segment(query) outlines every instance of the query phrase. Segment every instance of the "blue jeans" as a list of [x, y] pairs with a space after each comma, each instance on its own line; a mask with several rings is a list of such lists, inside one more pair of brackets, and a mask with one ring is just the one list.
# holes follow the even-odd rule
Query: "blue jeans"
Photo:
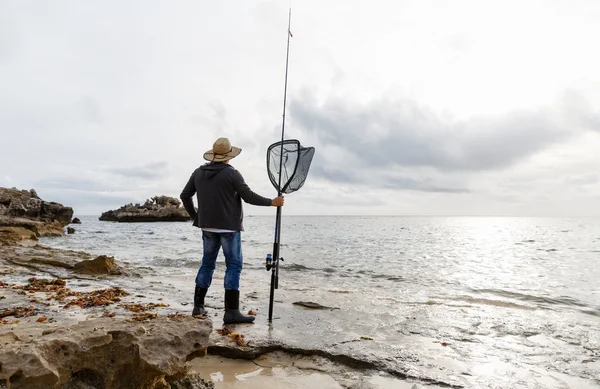
[[210, 287], [220, 248], [222, 247], [225, 258], [226, 270], [224, 280], [224, 288], [227, 290], [239, 290], [240, 275], [243, 267], [243, 261], [241, 243], [241, 232], [223, 233], [219, 233], [204, 231], [202, 232], [203, 244], [203, 253], [202, 264], [198, 271], [195, 283], [197, 287], [206, 288]]

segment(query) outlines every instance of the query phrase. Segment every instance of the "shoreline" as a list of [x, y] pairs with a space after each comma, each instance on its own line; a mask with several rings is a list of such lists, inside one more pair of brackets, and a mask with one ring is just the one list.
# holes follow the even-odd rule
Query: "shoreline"
[[[49, 248], [34, 242], [0, 245], [1, 302], [4, 324], [0, 324], [0, 340], [4, 340], [0, 361], [0, 382], [7, 388], [71, 388], [78, 379], [96, 389], [119, 387], [114, 378], [119, 368], [103, 370], [102, 365], [136, 364], [152, 380], [169, 382], [196, 372], [205, 382], [190, 388], [213, 384], [215, 388], [292, 388], [310, 385], [326, 388], [343, 388], [358, 382], [377, 381], [368, 384], [370, 388], [439, 387], [426, 385], [421, 381], [409, 382], [385, 373], [377, 373], [372, 363], [361, 364], [350, 358], [316, 349], [309, 345], [305, 348], [260, 338], [265, 329], [265, 318], [259, 316], [256, 324], [223, 326], [245, 336], [248, 346], [239, 346], [228, 336], [219, 335], [215, 330], [222, 327], [221, 309], [210, 305], [208, 317], [195, 318], [190, 315], [192, 301], [182, 301], [177, 297], [171, 297], [169, 291], [184, 284], [188, 280], [163, 280], [150, 269], [126, 268], [117, 262], [124, 274], [82, 274], [74, 272], [74, 264], [92, 260], [88, 253]], [[136, 348], [136, 359], [118, 361], [107, 347], [121, 342], [124, 337], [128, 340], [120, 346]], [[97, 291], [118, 290], [124, 291], [114, 300], [98, 301], [86, 307], [88, 299]], [[61, 358], [47, 356], [46, 350], [50, 348], [75, 350], [76, 360], [64, 354]], [[17, 307], [25, 309], [15, 315], [6, 315], [6, 309]], [[30, 356], [26, 364], [18, 357], [25, 349]], [[35, 366], [50, 366], [50, 370], [39, 376], [40, 368]], [[158, 366], [154, 370], [142, 368], [148, 364]], [[154, 388], [169, 388], [164, 384], [155, 384]], [[269, 366], [258, 366], [261, 360]], [[256, 365], [260, 371], [248, 369]], [[145, 355], [143, 350], [154, 350]], [[94, 372], [85, 376], [82, 372]], [[172, 345], [165, 350], [164, 344]], [[183, 342], [187, 338], [196, 340]]]
[[[491, 385], [522, 387], [535, 383], [543, 387], [595, 389], [600, 362], [596, 348], [598, 332], [593, 329], [597, 308], [573, 308], [572, 300], [530, 300], [545, 293], [507, 296], [501, 291], [429, 286], [428, 280], [453, 281], [435, 275], [437, 268], [428, 265], [428, 256], [415, 267], [410, 254], [380, 270], [357, 267], [351, 258], [369, 251], [352, 242], [339, 257], [320, 236], [312, 235], [313, 250], [303, 247], [301, 254], [292, 243], [288, 250], [292, 257], [285, 281], [276, 296], [276, 313], [273, 323], [266, 322], [269, 274], [265, 273], [262, 258], [270, 223], [257, 220], [247, 238], [248, 265], [241, 286], [240, 308], [257, 312], [255, 324], [223, 326], [222, 262], [218, 266], [213, 285], [206, 297], [207, 318], [191, 318], [194, 279], [200, 245], [196, 235], [178, 223], [168, 226], [146, 223], [134, 227], [86, 220], [73, 235], [64, 236], [71, 210], [54, 203], [50, 218], [34, 218], [38, 211], [34, 206], [27, 211], [33, 219], [22, 219], [19, 201], [0, 202], [0, 292], [0, 386], [15, 388], [94, 389], [128, 387], [149, 389], [248, 388], [326, 386], [358, 389], [468, 387]], [[514, 239], [520, 254], [537, 256], [539, 249], [554, 257], [557, 248], [528, 229], [522, 237]], [[16, 193], [29, 199], [21, 204], [46, 204], [31, 191]], [[333, 253], [338, 262], [312, 263], [320, 255]], [[386, 227], [405, 235], [405, 225], [390, 224]], [[562, 312], [576, 313], [577, 318], [562, 322]], [[124, 371], [128, 369], [139, 372], [134, 384]], [[238, 334], [229, 337], [218, 332], [222, 327]], [[290, 234], [290, 241], [304, 242], [302, 235]], [[402, 276], [394, 276], [397, 266], [402, 265]], [[323, 224], [335, 230], [336, 221]], [[469, 235], [472, 225], [465, 225], [463, 231]], [[428, 226], [415, 225], [417, 233]], [[566, 228], [561, 227], [559, 237], [563, 238]], [[558, 366], [554, 357], [565, 358]], [[331, 277], [334, 283], [322, 282]]]

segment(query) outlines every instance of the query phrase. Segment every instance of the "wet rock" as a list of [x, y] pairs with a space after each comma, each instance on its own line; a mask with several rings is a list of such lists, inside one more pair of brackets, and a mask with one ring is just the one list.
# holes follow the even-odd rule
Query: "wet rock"
[[23, 218], [0, 216], [0, 227], [18, 227], [27, 229], [35, 233], [36, 237], [45, 236], [64, 236], [63, 225], [57, 221], [37, 220]]
[[11, 245], [24, 240], [37, 240], [36, 233], [28, 229], [21, 227], [0, 227], [0, 245]]
[[0, 360], [2, 364], [0, 372], [0, 383], [6, 383], [9, 389], [26, 388], [31, 389], [54, 388], [71, 389], [88, 388], [130, 388], [159, 389], [168, 388], [168, 382], [174, 383], [176, 388], [210, 388], [197, 377], [192, 376], [187, 379], [188, 367], [185, 361], [205, 354], [212, 323], [207, 320], [198, 320], [188, 316], [184, 318], [171, 319], [163, 316], [144, 324], [145, 332], [138, 331], [141, 325], [130, 321], [103, 318], [81, 322], [67, 329], [57, 326], [54, 332], [47, 331], [48, 324], [0, 332]]
[[78, 218], [73, 218], [71, 222], [71, 224], [81, 224], [81, 220]]
[[75, 228], [69, 227], [67, 227], [67, 233], [70, 234], [74, 234], [76, 232]]
[[179, 199], [166, 196], [156, 196], [151, 199], [146, 201], [144, 205], [136, 204], [127, 204], [116, 210], [111, 210], [103, 213], [98, 220], [105, 221], [130, 222], [166, 222], [187, 221], [191, 219], [186, 210], [182, 207]]
[[293, 305], [296, 305], [311, 309], [329, 310], [333, 310], [340, 309], [340, 308], [324, 306], [320, 304], [312, 302], [308, 302], [300, 301], [298, 302], [294, 302]]
[[76, 263], [92, 258], [89, 254], [82, 252], [54, 249], [42, 246], [37, 244], [33, 246], [24, 244], [22, 241], [19, 245], [0, 245], [0, 274], [11, 274], [15, 275], [19, 274], [23, 277], [27, 277], [31, 276], [31, 271], [37, 271], [43, 274], [50, 275], [57, 277], [70, 277], [70, 273]]
[[123, 275], [127, 272], [120, 266], [116, 264], [114, 257], [110, 257], [103, 255], [101, 255], [92, 260], [86, 260], [79, 262], [75, 264], [73, 270], [77, 273], [91, 275]]
[[214, 383], [212, 382], [206, 381], [201, 378], [199, 374], [194, 374], [189, 375], [178, 381], [170, 383], [172, 389], [214, 389]]

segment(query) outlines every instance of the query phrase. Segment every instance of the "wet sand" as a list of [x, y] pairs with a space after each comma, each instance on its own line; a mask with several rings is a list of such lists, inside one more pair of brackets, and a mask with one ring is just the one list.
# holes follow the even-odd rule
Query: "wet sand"
[[273, 365], [262, 363], [266, 361], [256, 361], [234, 360], [216, 356], [208, 356], [193, 361], [193, 371], [199, 373], [203, 379], [212, 381], [217, 389], [246, 389], [261, 388], [265, 389], [276, 388], [287, 389], [311, 386], [326, 389], [335, 389], [342, 388], [332, 377], [325, 373], [305, 371], [289, 365]]
[[190, 364], [193, 372], [198, 373], [203, 379], [214, 382], [215, 389], [296, 389], [302, 388], [341, 389], [347, 387], [361, 387], [375, 389], [399, 389], [440, 388], [436, 386], [425, 386], [386, 376], [370, 376], [346, 367], [341, 367], [319, 358], [292, 356], [278, 351], [258, 358], [254, 360], [234, 360], [217, 356], [208, 356], [192, 360]]

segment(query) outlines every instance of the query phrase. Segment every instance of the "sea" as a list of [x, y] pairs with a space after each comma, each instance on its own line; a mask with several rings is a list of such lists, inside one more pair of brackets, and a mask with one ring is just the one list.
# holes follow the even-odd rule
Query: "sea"
[[[600, 218], [299, 216], [287, 216], [283, 214], [281, 234], [281, 264], [279, 274], [279, 288], [275, 290], [274, 319], [269, 325], [281, 342], [289, 341], [293, 347], [326, 348], [336, 343], [336, 352], [382, 365], [382, 371], [421, 381], [422, 387], [520, 388], [600, 388]], [[56, 238], [43, 238], [40, 243], [53, 247], [113, 256], [131, 268], [148, 269], [165, 281], [173, 280], [172, 298], [180, 300], [182, 310], [191, 309], [195, 275], [202, 260], [202, 233], [189, 222], [157, 223], [120, 223], [99, 221], [97, 216], [82, 216], [74, 234]], [[274, 216], [246, 216], [242, 235], [244, 263], [240, 288], [243, 307], [257, 311], [256, 329], [266, 326], [271, 274], [265, 267], [265, 256], [273, 250]], [[206, 304], [220, 315], [222, 307], [224, 259], [221, 253]], [[313, 310], [293, 303], [314, 302], [331, 309]]]

